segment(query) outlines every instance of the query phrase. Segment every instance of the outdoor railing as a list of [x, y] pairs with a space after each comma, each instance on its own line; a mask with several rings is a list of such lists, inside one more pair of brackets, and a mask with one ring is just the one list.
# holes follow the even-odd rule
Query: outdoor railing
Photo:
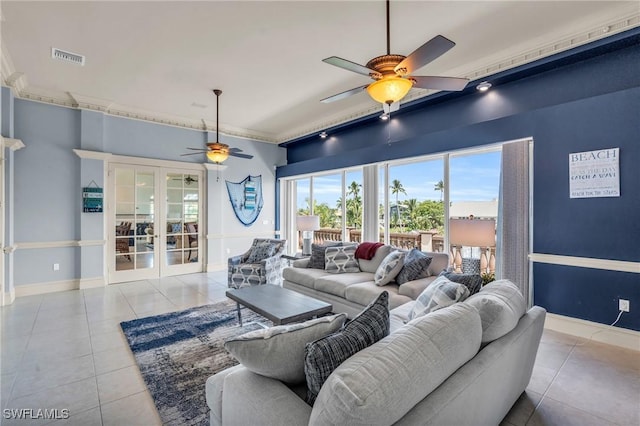
[[[389, 234], [389, 244], [400, 249], [409, 250], [415, 247], [426, 252], [445, 252], [444, 237], [432, 231], [414, 231], [405, 233], [393, 232]], [[332, 228], [322, 228], [314, 232], [314, 243], [319, 244], [329, 241], [343, 241], [342, 233], [340, 229]], [[496, 247], [487, 247], [482, 254], [480, 264], [482, 273], [488, 272], [495, 273], [495, 259]], [[449, 253], [452, 269], [458, 272], [462, 271], [462, 256], [457, 254], [460, 252], [460, 247], [451, 246]], [[362, 232], [360, 229], [347, 228], [347, 235], [344, 241], [361, 242]], [[385, 242], [383, 233], [380, 237], [380, 241]]]

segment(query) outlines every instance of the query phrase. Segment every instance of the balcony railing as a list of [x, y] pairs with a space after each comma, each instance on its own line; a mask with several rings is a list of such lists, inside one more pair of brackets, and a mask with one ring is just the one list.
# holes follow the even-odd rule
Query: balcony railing
[[[435, 232], [423, 231], [413, 231], [405, 233], [392, 232], [389, 236], [390, 245], [401, 249], [408, 250], [413, 248], [417, 248], [425, 252], [445, 252], [444, 237]], [[339, 242], [340, 241], [361, 242], [362, 232], [360, 229], [347, 228], [347, 233], [346, 238], [342, 239], [342, 233], [340, 229], [330, 228], [322, 228], [314, 232], [314, 243], [319, 244], [329, 241]], [[495, 259], [496, 247], [487, 247], [481, 260], [481, 273], [487, 272], [495, 273]], [[451, 262], [451, 266], [456, 272], [461, 272], [462, 268], [462, 258], [458, 255], [461, 247], [451, 246], [448, 251]], [[380, 242], [384, 242], [384, 235], [381, 235]], [[299, 239], [301, 249], [302, 239]]]

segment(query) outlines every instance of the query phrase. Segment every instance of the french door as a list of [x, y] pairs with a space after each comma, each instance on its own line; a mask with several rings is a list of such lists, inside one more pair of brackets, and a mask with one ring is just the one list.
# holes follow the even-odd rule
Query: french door
[[154, 278], [203, 271], [202, 242], [202, 172], [196, 171], [114, 163], [109, 166], [110, 211], [111, 222], [110, 229], [111, 236], [109, 248], [109, 283], [113, 283]]

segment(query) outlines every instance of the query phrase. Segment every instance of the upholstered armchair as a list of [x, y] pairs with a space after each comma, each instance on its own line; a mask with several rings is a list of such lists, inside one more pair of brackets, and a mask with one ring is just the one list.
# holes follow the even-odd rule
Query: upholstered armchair
[[287, 241], [274, 239], [260, 238], [255, 238], [250, 249], [244, 253], [228, 258], [228, 286], [232, 288], [239, 288], [252, 285], [258, 285], [269, 284], [280, 285], [281, 281], [282, 265], [281, 255], [285, 253], [287, 246]]

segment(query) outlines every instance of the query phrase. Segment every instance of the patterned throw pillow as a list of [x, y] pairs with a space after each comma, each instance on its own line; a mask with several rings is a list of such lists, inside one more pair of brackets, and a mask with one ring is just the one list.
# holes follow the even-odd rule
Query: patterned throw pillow
[[374, 283], [379, 286], [383, 286], [391, 282], [395, 278], [402, 268], [404, 264], [404, 260], [406, 253], [395, 250], [384, 258], [374, 274]]
[[410, 320], [419, 317], [462, 301], [469, 296], [469, 289], [465, 286], [461, 284], [453, 282], [443, 276], [439, 276], [419, 295], [409, 315]]
[[343, 244], [340, 242], [327, 242], [321, 245], [317, 244], [312, 244], [312, 253], [306, 268], [325, 269], [325, 250], [329, 247], [339, 246]]
[[403, 284], [407, 282], [423, 278], [430, 276], [428, 269], [431, 262], [432, 258], [425, 255], [424, 253], [417, 249], [412, 249], [406, 254], [403, 266], [396, 278], [396, 282], [399, 284]]
[[356, 317], [345, 325], [341, 331], [327, 336], [306, 345], [305, 364], [305, 374], [307, 382], [307, 403], [313, 404], [323, 384], [335, 369], [344, 361], [359, 351], [375, 343], [388, 335], [390, 326], [388, 303], [389, 293], [384, 291]]
[[260, 242], [253, 247], [249, 256], [246, 263], [257, 263], [272, 256], [274, 252], [275, 246], [272, 242]]
[[460, 274], [452, 272], [444, 271], [439, 274], [445, 277], [454, 282], [465, 285], [469, 290], [471, 295], [476, 294], [481, 289], [483, 280], [481, 274]]
[[325, 271], [331, 273], [337, 273], [360, 272], [358, 261], [355, 257], [355, 254], [357, 247], [356, 245], [346, 245], [348, 246], [331, 247], [327, 247], [325, 251]]

